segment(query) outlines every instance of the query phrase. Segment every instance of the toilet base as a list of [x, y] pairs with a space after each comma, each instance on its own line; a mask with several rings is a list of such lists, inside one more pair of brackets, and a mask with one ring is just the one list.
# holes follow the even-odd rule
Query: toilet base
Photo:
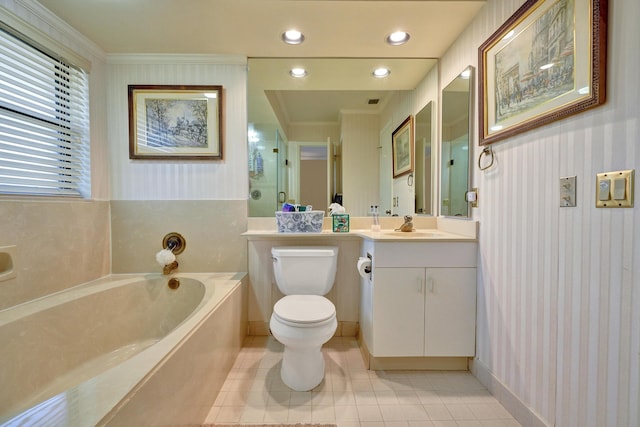
[[285, 346], [283, 354], [281, 373], [281, 377], [284, 383], [290, 388], [296, 391], [307, 391], [311, 390], [321, 383], [324, 377], [325, 363], [320, 346], [309, 349], [298, 349]]
[[281, 371], [281, 378], [288, 387], [296, 391], [307, 391], [311, 390], [321, 383], [324, 377], [325, 363], [321, 348], [334, 334], [337, 328], [337, 320], [335, 316], [315, 324], [307, 324], [302, 327], [295, 326], [288, 323], [284, 323], [273, 313], [270, 322], [270, 330], [275, 339], [282, 343], [284, 347]]

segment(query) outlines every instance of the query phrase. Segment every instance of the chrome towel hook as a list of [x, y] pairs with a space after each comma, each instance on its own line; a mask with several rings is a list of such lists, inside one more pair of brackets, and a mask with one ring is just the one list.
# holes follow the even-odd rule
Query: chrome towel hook
[[[489, 146], [484, 148], [482, 152], [480, 154], [478, 160], [478, 168], [482, 171], [486, 170], [493, 166], [495, 157], [492, 149], [491, 146]], [[489, 164], [483, 167], [482, 164], [482, 159], [484, 155], [489, 156], [490, 156], [490, 159]]]

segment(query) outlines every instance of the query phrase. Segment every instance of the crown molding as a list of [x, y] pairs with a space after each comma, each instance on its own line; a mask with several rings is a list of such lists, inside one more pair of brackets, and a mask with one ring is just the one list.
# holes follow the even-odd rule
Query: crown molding
[[205, 64], [209, 65], [213, 64], [228, 65], [247, 65], [247, 57], [243, 55], [212, 54], [139, 54], [131, 53], [133, 54], [107, 54], [106, 58], [107, 64], [149, 64], [160, 65], [169, 64], [173, 65], [178, 64]]

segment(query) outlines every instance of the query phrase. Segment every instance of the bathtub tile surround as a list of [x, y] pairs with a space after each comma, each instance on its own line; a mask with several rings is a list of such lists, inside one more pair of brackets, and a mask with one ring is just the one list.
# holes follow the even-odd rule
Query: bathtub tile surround
[[105, 276], [110, 273], [109, 210], [109, 202], [74, 200], [54, 201], [34, 198], [30, 200], [1, 200], [0, 205], [0, 246], [15, 245], [14, 254], [14, 265], [16, 277], [0, 283], [0, 310]]
[[521, 426], [469, 372], [411, 371], [399, 371], [391, 372], [366, 370], [355, 338], [332, 338], [323, 348], [327, 371], [323, 382], [310, 392], [293, 392], [284, 385], [279, 376], [283, 346], [271, 337], [248, 337], [206, 419], [206, 423], [218, 425], [233, 424], [257, 424], [334, 423], [339, 427], [384, 427], [399, 426], [432, 427], [441, 426], [516, 427]]
[[242, 281], [229, 292], [218, 288], [220, 302], [197, 329], [193, 329], [188, 340], [180, 344], [170, 358], [161, 362], [157, 371], [142, 384], [138, 385], [129, 395], [131, 399], [114, 410], [115, 414], [105, 422], [105, 426], [175, 426], [198, 425], [203, 423], [231, 368], [242, 347], [246, 334], [248, 278], [245, 274], [234, 274], [232, 280], [237, 282], [240, 276]]
[[170, 232], [179, 232], [186, 240], [186, 250], [176, 257], [179, 263], [178, 272], [243, 271], [247, 269], [246, 248], [246, 239], [241, 235], [247, 228], [247, 203], [243, 200], [139, 200], [135, 201], [123, 200], [111, 200], [112, 243], [112, 269], [114, 274], [127, 273], [161, 272], [154, 255], [161, 249], [163, 237]]
[[177, 290], [169, 289], [163, 275], [115, 275], [54, 295], [0, 312], [0, 342], [5, 343], [5, 351], [0, 352], [0, 365], [12, 367], [0, 371], [0, 424], [9, 420], [9, 425], [75, 426], [80, 425], [197, 425], [203, 422], [232, 365], [245, 337], [248, 279], [245, 273], [196, 273], [177, 276], [182, 283]]

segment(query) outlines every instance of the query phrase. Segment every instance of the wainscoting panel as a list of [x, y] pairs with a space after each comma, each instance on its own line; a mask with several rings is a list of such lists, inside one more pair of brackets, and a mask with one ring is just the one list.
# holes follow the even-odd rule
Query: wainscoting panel
[[[480, 224], [477, 354], [474, 371], [526, 425], [585, 426], [638, 426], [640, 422], [640, 213], [636, 189], [636, 207], [629, 209], [595, 209], [595, 174], [603, 172], [638, 168], [640, 164], [638, 138], [640, 134], [639, 83], [636, 75], [640, 60], [635, 54], [640, 48], [636, 19], [640, 14], [640, 4], [632, 0], [609, 2], [607, 101], [605, 105], [492, 145], [496, 156], [496, 165], [483, 173], [474, 167], [473, 184], [479, 188], [479, 207], [472, 213]], [[468, 64], [477, 65], [478, 47], [523, 4], [523, 0], [489, 0], [473, 22], [441, 59], [441, 86]], [[560, 208], [559, 179], [566, 176], [577, 176], [577, 207]], [[475, 138], [472, 164], [476, 164], [480, 149]]]

